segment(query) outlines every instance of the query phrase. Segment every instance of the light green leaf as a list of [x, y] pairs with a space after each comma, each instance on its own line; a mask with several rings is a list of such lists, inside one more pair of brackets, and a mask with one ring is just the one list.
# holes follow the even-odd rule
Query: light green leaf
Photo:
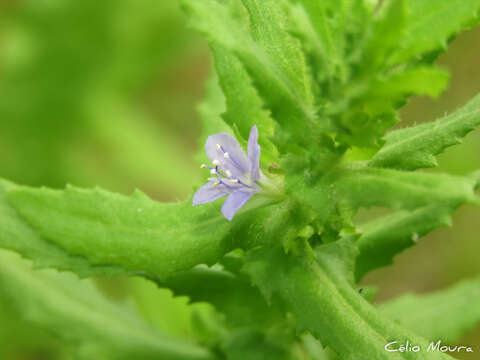
[[300, 360], [304, 357], [297, 357], [292, 354], [290, 341], [286, 342], [282, 337], [278, 336], [283, 334], [271, 334], [254, 331], [248, 328], [235, 331], [222, 346], [228, 360], [268, 360], [272, 359], [279, 360]]
[[480, 307], [476, 306], [480, 301], [480, 277], [464, 280], [457, 284], [447, 289], [425, 294], [407, 294], [380, 305], [380, 311], [386, 315], [419, 334], [427, 338], [435, 341], [440, 340], [452, 344], [467, 332], [480, 322]]
[[345, 71], [345, 40], [344, 35], [345, 9], [344, 9], [346, 1], [342, 0], [338, 1], [333, 1], [329, 0], [320, 2], [313, 0], [297, 0], [296, 2], [302, 5], [309, 18], [309, 22], [313, 28], [315, 33], [314, 37], [310, 37], [310, 39], [318, 39], [313, 42], [318, 49], [317, 56], [328, 57], [328, 61], [322, 62], [325, 67], [323, 70], [330, 78], [334, 76], [336, 71]]
[[[314, 50], [312, 54], [316, 59], [312, 62], [317, 65], [317, 72], [324, 74], [320, 78], [328, 81], [330, 86], [336, 81], [342, 83], [348, 80], [351, 70], [349, 66], [352, 59], [356, 55], [365, 33], [369, 29], [371, 18], [370, 12], [363, 1], [347, 0], [327, 0], [323, 1], [309, 0], [295, 0], [294, 3], [300, 4], [305, 11], [293, 10], [297, 17], [297, 24], [302, 31], [306, 41]], [[334, 87], [330, 87], [329, 91], [335, 91]]]
[[473, 25], [478, 22], [478, 12], [480, 8], [480, 1], [476, 0], [408, 0], [409, 15], [407, 19], [404, 35], [398, 45], [398, 49], [392, 59], [391, 63], [397, 63], [409, 60], [415, 60], [415, 57], [419, 58], [426, 53], [438, 50], [445, 50], [447, 45], [447, 41], [458, 32]]
[[250, 207], [237, 215], [234, 222], [229, 222], [222, 216], [217, 203], [193, 207], [190, 199], [183, 202], [163, 204], [156, 202], [139, 192], [130, 197], [109, 193], [100, 189], [85, 190], [69, 187], [65, 191], [20, 187], [1, 180], [0, 187], [0, 208], [3, 213], [0, 217], [0, 247], [12, 249], [38, 262], [38, 266], [51, 266], [64, 270], [71, 270], [82, 276], [109, 273], [135, 273], [161, 280], [176, 272], [185, 270], [202, 263], [213, 264], [233, 248], [246, 245], [241, 243], [248, 233], [269, 216], [270, 211], [260, 199], [255, 199]]
[[309, 333], [308, 333], [302, 336], [302, 343], [310, 357], [311, 360], [329, 360], [330, 358], [327, 353], [322, 344], [314, 337]]
[[[313, 106], [313, 97], [311, 93], [309, 77], [299, 42], [286, 32], [285, 25], [286, 19], [284, 9], [277, 1], [269, 0], [264, 1], [250, 0], [245, 0], [242, 7], [236, 0], [221, 2], [214, 0], [184, 0], [183, 4], [189, 16], [192, 25], [206, 36], [211, 42], [236, 55], [250, 75], [265, 104], [272, 114], [273, 119], [277, 121], [286, 131], [283, 136], [298, 134], [310, 135], [304, 126], [312, 126], [315, 119], [315, 110]], [[287, 140], [280, 138], [276, 140], [286, 146]], [[245, 28], [246, 22], [250, 27], [249, 33]], [[272, 38], [276, 41], [273, 47]]]
[[475, 190], [477, 190], [480, 186], [480, 170], [478, 170], [471, 174], [470, 173], [470, 178], [472, 178], [476, 183]]
[[356, 262], [356, 275], [357, 281], [361, 279], [365, 273], [380, 267], [392, 264], [394, 256], [409, 247], [413, 245], [423, 236], [440, 227], [451, 225], [451, 215], [455, 208], [438, 205], [430, 205], [411, 211], [400, 211], [377, 219], [359, 226], [357, 230], [361, 235], [357, 243], [360, 252]]
[[87, 280], [80, 281], [72, 275], [65, 273], [61, 274], [52, 270], [32, 271], [24, 260], [19, 259], [17, 255], [0, 250], [0, 292], [9, 299], [27, 320], [53, 332], [67, 342], [77, 346], [80, 353], [101, 354], [102, 359], [128, 360], [133, 358], [141, 360], [168, 359], [174, 360], [215, 359], [208, 351], [189, 341], [158, 333], [146, 325], [133, 313], [126, 308], [110, 303], [100, 295]]
[[259, 131], [259, 143], [261, 147], [261, 158], [263, 164], [267, 164], [272, 161], [277, 157], [277, 150], [270, 140], [273, 137], [275, 124], [269, 113], [264, 107], [264, 105], [247, 72], [240, 61], [233, 55], [219, 45], [212, 44], [211, 46], [215, 61], [215, 67], [217, 71], [221, 87], [225, 95], [227, 107], [227, 111], [223, 115], [223, 119], [236, 131], [237, 137], [245, 145], [247, 142], [251, 128], [256, 125]]
[[[122, 278], [121, 282], [128, 290], [128, 294], [142, 318], [151, 326], [158, 331], [175, 336], [184, 336], [189, 337], [194, 336], [192, 329], [192, 313], [195, 311], [202, 311], [204, 306], [198, 305], [192, 305], [188, 304], [188, 299], [184, 297], [175, 297], [171, 290], [159, 288], [157, 284], [144, 278], [136, 277]], [[114, 286], [118, 284], [118, 279], [112, 278]], [[106, 277], [101, 277], [102, 281]], [[111, 283], [108, 280], [107, 284]]]
[[[253, 281], [266, 296], [278, 297], [296, 317], [298, 332], [308, 330], [324, 344], [332, 349], [345, 360], [353, 360], [361, 357], [367, 359], [436, 359], [450, 359], [450, 357], [439, 353], [387, 353], [384, 348], [389, 341], [408, 341], [422, 346], [426, 349], [427, 344], [425, 340], [385, 318], [354, 289], [345, 277], [347, 269], [352, 268], [344, 264], [345, 256], [351, 256], [356, 252], [350, 241], [339, 241], [321, 246], [314, 255], [310, 249], [299, 246], [297, 254], [285, 255], [281, 248], [260, 248], [250, 252], [245, 270], [251, 276]], [[347, 277], [352, 277], [352, 273]]]
[[393, 105], [403, 99], [407, 95], [415, 94], [418, 95], [427, 95], [433, 97], [437, 97], [447, 86], [449, 78], [449, 74], [444, 70], [434, 67], [421, 66], [406, 70], [395, 73], [395, 72], [385, 79], [381, 79], [373, 85], [371, 90], [367, 95], [374, 97], [378, 100], [384, 99], [393, 103]]
[[402, 36], [404, 31], [407, 15], [407, 0], [391, 0], [382, 4], [377, 14], [374, 14], [374, 19], [372, 32], [366, 43], [362, 61], [362, 67], [361, 71], [365, 73], [377, 71], [386, 66], [386, 61], [391, 54], [396, 48], [399, 40]]
[[[283, 80], [290, 84], [291, 91], [299, 96], [304, 103], [311, 106], [313, 102], [313, 95], [311, 92], [311, 79], [306, 67], [304, 55], [301, 49], [300, 42], [288, 33], [288, 19], [287, 14], [284, 9], [285, 3], [280, 0], [241, 0], [248, 12], [251, 25], [251, 35], [254, 40], [265, 52], [282, 75], [287, 79]], [[256, 79], [257, 85], [261, 78]]]
[[0, 247], [20, 252], [24, 257], [35, 260], [35, 266], [41, 268], [47, 268], [52, 267], [62, 270], [72, 270], [82, 277], [90, 276], [94, 274], [115, 274], [121, 272], [122, 269], [114, 266], [106, 265], [93, 266], [84, 258], [80, 256], [73, 256], [57, 245], [53, 242], [47, 241], [38, 234], [35, 230], [28, 226], [15, 210], [11, 207], [6, 198], [8, 191], [18, 188], [18, 186], [4, 180], [0, 180]]
[[434, 156], [440, 153], [447, 147], [457, 144], [461, 142], [460, 138], [463, 137], [480, 124], [480, 95], [478, 95], [466, 105], [452, 114], [434, 122], [424, 124], [409, 128], [393, 131], [385, 137], [386, 142], [383, 148], [370, 160], [369, 165], [376, 167], [386, 167], [410, 170], [426, 167], [433, 167], [438, 164]]

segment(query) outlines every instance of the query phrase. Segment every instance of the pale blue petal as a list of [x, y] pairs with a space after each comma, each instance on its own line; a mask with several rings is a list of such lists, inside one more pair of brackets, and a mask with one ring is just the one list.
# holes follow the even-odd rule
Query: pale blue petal
[[250, 163], [250, 173], [252, 182], [259, 180], [260, 176], [260, 147], [258, 144], [258, 130], [255, 124], [251, 130], [249, 135], [248, 146], [248, 156]]
[[237, 190], [230, 195], [225, 201], [222, 207], [222, 213], [227, 219], [231, 221], [238, 210], [245, 205], [248, 201], [253, 196], [253, 192], [246, 190]]
[[217, 199], [227, 195], [230, 193], [223, 185], [214, 185], [214, 182], [209, 182], [198, 189], [193, 198], [193, 206], [199, 205], [211, 202]]
[[[229, 170], [235, 178], [244, 179], [250, 168], [249, 161], [242, 148], [235, 138], [226, 133], [220, 133], [208, 137], [206, 142], [205, 149], [207, 155], [213, 163], [216, 159], [219, 163], [219, 167], [225, 171]], [[225, 159], [223, 151], [218, 149], [217, 144], [221, 145], [225, 152], [228, 152], [230, 159]]]

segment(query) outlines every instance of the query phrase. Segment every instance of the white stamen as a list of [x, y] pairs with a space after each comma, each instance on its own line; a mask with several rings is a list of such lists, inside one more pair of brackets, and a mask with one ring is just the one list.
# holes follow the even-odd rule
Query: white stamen
[[217, 173], [216, 169], [211, 169], [210, 172], [210, 174], [215, 175]]
[[231, 171], [227, 170], [226, 169], [225, 173], [228, 178], [231, 178], [232, 176], [232, 175]]
[[220, 144], [216, 144], [217, 150], [221, 150], [221, 145]]
[[221, 163], [216, 159], [212, 161], [212, 164], [215, 166], [217, 166]]
[[214, 186], [218, 186], [220, 183], [218, 180], [212, 185]]
[[232, 179], [233, 182], [238, 184], [239, 182], [240, 184], [240, 180], [238, 179]]
[[224, 158], [227, 159], [229, 159], [229, 153], [227, 152], [224, 153]]

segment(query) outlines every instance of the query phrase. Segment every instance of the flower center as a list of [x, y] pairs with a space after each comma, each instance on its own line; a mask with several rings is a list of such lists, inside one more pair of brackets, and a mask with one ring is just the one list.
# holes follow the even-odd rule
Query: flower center
[[227, 187], [232, 189], [242, 187], [250, 189], [254, 188], [252, 186], [245, 183], [239, 179], [232, 176], [231, 172], [228, 170], [224, 171], [217, 165], [215, 165], [216, 160], [213, 162], [216, 167], [211, 167], [202, 163], [201, 168], [206, 168], [210, 170], [210, 174], [216, 176], [215, 178], [211, 177], [207, 179], [211, 181], [215, 180], [214, 185], [219, 185], [221, 184]]
[[[211, 181], [215, 180], [214, 185], [223, 185], [231, 189], [236, 189], [240, 188], [253, 189], [253, 186], [244, 182], [238, 178], [232, 176], [232, 172], [228, 170], [223, 170], [220, 166], [220, 161], [216, 159], [212, 161], [213, 167], [203, 164], [202, 163], [201, 168], [206, 168], [210, 170], [210, 174], [216, 177], [207, 179]], [[243, 173], [243, 170], [240, 164], [224, 149], [222, 145], [217, 144], [217, 149], [223, 153], [223, 157], [232, 164], [232, 165]], [[245, 174], [245, 178], [248, 180], [250, 175]]]

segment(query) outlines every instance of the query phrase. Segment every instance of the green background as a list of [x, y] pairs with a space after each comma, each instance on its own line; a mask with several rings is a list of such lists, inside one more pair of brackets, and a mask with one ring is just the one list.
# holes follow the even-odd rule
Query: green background
[[[0, 176], [22, 184], [62, 188], [68, 183], [83, 187], [101, 186], [106, 189], [127, 194], [138, 187], [156, 200], [169, 201], [185, 198], [205, 175], [194, 160], [201, 128], [196, 109], [204, 93], [204, 84], [210, 69], [210, 57], [207, 44], [186, 26], [184, 18], [175, 0], [23, 0], [2, 0], [0, 4]], [[453, 227], [436, 231], [396, 258], [393, 266], [373, 272], [364, 280], [365, 284], [379, 286], [378, 302], [408, 291], [426, 292], [442, 288], [479, 273], [480, 244], [475, 229], [480, 220], [480, 214], [472, 207], [464, 206], [455, 214]], [[448, 91], [438, 99], [415, 98], [402, 110], [400, 127], [430, 121], [454, 110], [480, 91], [479, 50], [480, 32], [478, 28], [462, 34], [450, 44], [449, 50], [439, 58], [438, 64], [451, 70], [452, 78]], [[168, 292], [159, 290], [145, 281], [121, 279], [97, 279], [98, 285], [107, 296], [117, 301], [133, 296], [140, 311], [155, 327], [176, 334], [189, 335], [191, 309], [186, 307], [184, 299], [172, 300]], [[0, 359], [70, 359], [70, 352], [44, 329], [38, 329], [21, 321], [13, 306], [2, 300], [0, 293]], [[469, 135], [462, 146], [452, 148], [439, 157], [440, 167], [432, 171], [466, 174], [480, 167], [480, 130]], [[474, 346], [480, 352], [480, 326], [458, 343]], [[358, 220], [368, 217], [370, 213], [362, 213]], [[465, 357], [475, 359], [475, 354]]]

